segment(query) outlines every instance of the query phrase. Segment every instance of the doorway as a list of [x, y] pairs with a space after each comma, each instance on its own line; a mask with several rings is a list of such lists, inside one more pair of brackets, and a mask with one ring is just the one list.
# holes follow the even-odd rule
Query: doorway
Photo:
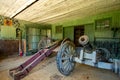
[[84, 35], [84, 25], [78, 25], [80, 26], [75, 26], [74, 29], [74, 42], [76, 47], [80, 47], [81, 46], [78, 41], [79, 37], [83, 35]]

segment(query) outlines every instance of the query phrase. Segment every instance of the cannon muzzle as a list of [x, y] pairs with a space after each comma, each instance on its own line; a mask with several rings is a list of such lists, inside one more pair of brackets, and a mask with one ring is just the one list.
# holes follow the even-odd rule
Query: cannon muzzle
[[79, 38], [79, 42], [84, 48], [85, 52], [91, 53], [93, 50], [93, 46], [89, 43], [89, 39], [87, 35], [84, 35]]

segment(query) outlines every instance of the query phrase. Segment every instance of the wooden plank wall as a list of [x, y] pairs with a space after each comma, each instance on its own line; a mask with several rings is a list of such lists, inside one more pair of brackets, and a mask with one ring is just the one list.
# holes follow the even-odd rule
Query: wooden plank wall
[[11, 55], [18, 54], [19, 48], [19, 40], [0, 40], [0, 56], [7, 56]]

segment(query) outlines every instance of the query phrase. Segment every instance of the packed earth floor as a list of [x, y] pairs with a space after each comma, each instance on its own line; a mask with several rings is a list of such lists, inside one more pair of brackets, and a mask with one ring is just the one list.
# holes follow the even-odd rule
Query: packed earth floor
[[[72, 73], [68, 76], [65, 76], [61, 74], [60, 73], [57, 68], [56, 61], [56, 59], [55, 54], [45, 59], [41, 62], [34, 68], [33, 69], [26, 77], [21, 80], [120, 80], [120, 77], [116, 74], [109, 70], [100, 69], [93, 67], [77, 63], [76, 64], [75, 68]], [[13, 80], [9, 75], [8, 73], [9, 69], [13, 68], [19, 65], [31, 57], [31, 56], [22, 57], [16, 56], [13, 56], [0, 60], [0, 80]]]

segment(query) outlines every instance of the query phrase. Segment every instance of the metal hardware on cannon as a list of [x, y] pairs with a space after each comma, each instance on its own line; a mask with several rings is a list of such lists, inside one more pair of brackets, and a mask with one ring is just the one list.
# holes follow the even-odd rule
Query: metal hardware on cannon
[[85, 52], [90, 53], [93, 51], [93, 46], [90, 44], [89, 39], [87, 35], [84, 35], [80, 37], [79, 40], [78, 40], [81, 45], [82, 45]]

